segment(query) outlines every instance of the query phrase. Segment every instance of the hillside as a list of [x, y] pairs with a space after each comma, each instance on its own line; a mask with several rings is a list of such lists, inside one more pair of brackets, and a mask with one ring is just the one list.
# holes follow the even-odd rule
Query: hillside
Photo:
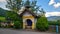
[[0, 9], [0, 16], [5, 16], [7, 10], [5, 10], [1, 8]]
[[60, 16], [49, 16], [51, 17], [47, 17], [48, 21], [55, 21], [60, 20]]

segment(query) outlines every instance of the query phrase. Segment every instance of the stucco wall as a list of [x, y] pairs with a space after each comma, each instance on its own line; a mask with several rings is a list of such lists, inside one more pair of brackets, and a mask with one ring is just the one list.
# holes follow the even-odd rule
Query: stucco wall
[[36, 28], [35, 27], [36, 20], [35, 22], [36, 18], [35, 20], [34, 16], [31, 16], [33, 15], [28, 12], [25, 12], [22, 17], [23, 19], [23, 29], [25, 29], [26, 21], [28, 19], [30, 19], [32, 22], [32, 29]]

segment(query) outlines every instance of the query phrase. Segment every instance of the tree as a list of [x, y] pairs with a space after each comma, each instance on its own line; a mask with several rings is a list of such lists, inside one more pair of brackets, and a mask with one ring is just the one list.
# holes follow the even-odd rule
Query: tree
[[16, 12], [20, 10], [22, 6], [28, 6], [26, 5], [31, 6], [32, 11], [36, 13], [38, 12], [36, 11], [39, 11], [40, 6], [36, 5], [37, 4], [37, 0], [30, 1], [28, 0], [24, 1], [20, 0], [7, 0], [7, 4], [6, 7], [11, 10]]
[[40, 6], [37, 5], [37, 0], [33, 0], [33, 1], [26, 0], [24, 3], [24, 6], [31, 6], [32, 13], [33, 12], [37, 14], [38, 11], [40, 11], [39, 8], [40, 10]]
[[39, 17], [36, 24], [36, 28], [41, 31], [45, 31], [48, 30], [48, 22], [46, 17]]
[[45, 12], [42, 7], [40, 11], [41, 13], [41, 15], [39, 15], [45, 17]]
[[31, 2], [28, 0], [26, 0], [24, 4], [24, 6], [28, 6], [26, 5], [30, 6]]
[[11, 10], [16, 12], [19, 11], [22, 6], [22, 0], [7, 0], [7, 4], [6, 7]]
[[40, 11], [41, 13], [41, 14], [39, 18], [37, 19], [36, 28], [41, 31], [45, 31], [48, 30], [48, 21], [46, 17], [45, 16], [45, 12], [42, 7]]

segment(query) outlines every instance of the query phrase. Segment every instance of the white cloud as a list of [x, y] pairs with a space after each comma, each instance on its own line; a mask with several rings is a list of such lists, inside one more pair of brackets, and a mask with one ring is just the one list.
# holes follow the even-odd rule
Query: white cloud
[[60, 3], [58, 3], [56, 4], [52, 5], [56, 8], [60, 7]]
[[6, 0], [0, 0], [0, 2], [6, 2]]
[[60, 16], [60, 12], [46, 12], [45, 16], [47, 17], [52, 16]]
[[54, 0], [50, 0], [49, 5], [52, 5], [56, 2]]
[[55, 7], [55, 8], [59, 8], [60, 7], [60, 3], [58, 1], [56, 4], [55, 0], [50, 0], [49, 3], [49, 5], [51, 5]]

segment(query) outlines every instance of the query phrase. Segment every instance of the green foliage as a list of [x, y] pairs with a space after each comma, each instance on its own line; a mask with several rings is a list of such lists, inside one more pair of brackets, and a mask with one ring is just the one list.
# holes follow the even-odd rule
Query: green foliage
[[60, 20], [57, 20], [57, 25], [59, 25], [60, 27]]
[[0, 21], [0, 28], [1, 26], [1, 19]]
[[16, 13], [12, 11], [8, 11], [6, 14], [6, 17], [9, 18], [11, 19], [9, 20], [18, 21], [16, 20], [20, 21], [22, 18]]
[[47, 17], [42, 17], [38, 18], [36, 25], [36, 28], [41, 31], [45, 31], [48, 30], [48, 22], [46, 18]]
[[39, 11], [40, 6], [37, 5], [37, 0], [29, 1], [31, 0], [25, 0], [27, 1], [21, 0], [7, 0], [7, 5], [5, 6], [9, 9], [11, 9], [11, 10], [16, 12], [20, 10], [22, 6], [28, 6], [26, 5], [31, 6], [32, 11], [35, 12], [36, 10], [36, 14], [38, 10]]
[[21, 23], [18, 21], [14, 21], [14, 28], [18, 29], [21, 28]]
[[15, 11], [19, 11], [22, 5], [22, 0], [6, 0], [7, 2], [7, 3], [6, 7], [11, 10], [17, 12]]
[[49, 25], [56, 25], [56, 21], [48, 21]]
[[48, 21], [49, 25], [59, 25], [60, 27], [60, 20], [56, 21]]
[[[19, 26], [17, 25], [21, 26], [22, 29], [22, 18], [16, 13], [12, 11], [9, 11], [6, 13], [7, 21], [12, 22], [10, 21], [14, 22], [16, 27]], [[19, 25], [19, 24], [20, 24], [21, 25]]]
[[26, 7], [26, 5], [30, 6], [31, 2], [28, 0], [26, 0], [24, 4]]
[[1, 23], [0, 26], [1, 28]]
[[25, 0], [27, 1], [23, 2], [23, 6], [31, 6], [31, 8], [32, 12], [37, 13], [37, 11], [41, 11], [39, 10], [40, 6], [37, 5], [37, 0], [32, 0], [34, 1]]

